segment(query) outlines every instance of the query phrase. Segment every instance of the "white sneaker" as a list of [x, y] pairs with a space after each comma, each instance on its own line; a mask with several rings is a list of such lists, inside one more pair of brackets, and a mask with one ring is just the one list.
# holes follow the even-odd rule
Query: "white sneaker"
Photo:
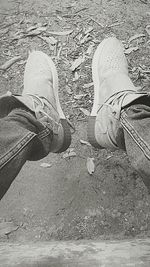
[[34, 112], [37, 119], [38, 120], [45, 125], [49, 126], [53, 131], [53, 137], [52, 144], [50, 152], [61, 152], [66, 150], [69, 146], [71, 142], [71, 137], [70, 128], [61, 107], [58, 94], [58, 76], [56, 68], [52, 60], [49, 56], [44, 53], [40, 51], [35, 51], [30, 53], [29, 57], [26, 64], [24, 78], [24, 88], [21, 96], [14, 95], [15, 99], [16, 98], [26, 106], [32, 111]]
[[[93, 146], [98, 148], [111, 147], [117, 147], [115, 140], [115, 135], [114, 130], [116, 127], [116, 119], [113, 118], [113, 114], [117, 112], [117, 118], [120, 118], [121, 109], [136, 99], [146, 94], [138, 93], [136, 89], [128, 75], [128, 66], [121, 42], [114, 37], [110, 37], [102, 41], [97, 48], [93, 58], [92, 67], [92, 74], [94, 85], [94, 101], [92, 109], [90, 116], [88, 120], [88, 127], [87, 132], [89, 141]], [[106, 106], [109, 107], [107, 110]], [[99, 115], [100, 111], [102, 113]], [[102, 108], [105, 106], [105, 109]], [[99, 128], [98, 123], [100, 126]], [[103, 133], [103, 135], [100, 134]]]

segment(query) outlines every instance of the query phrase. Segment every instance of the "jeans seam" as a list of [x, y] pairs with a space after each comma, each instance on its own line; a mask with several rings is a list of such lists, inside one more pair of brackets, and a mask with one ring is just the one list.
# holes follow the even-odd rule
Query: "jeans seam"
[[38, 138], [43, 139], [52, 133], [51, 132], [48, 128], [46, 128], [36, 136], [38, 136]]
[[19, 141], [15, 146], [8, 151], [5, 155], [1, 157], [0, 162], [0, 169], [1, 169], [11, 160], [28, 144], [36, 135], [36, 134], [32, 132], [33, 133], [29, 132], [31, 133], [28, 133], [20, 140]]
[[124, 113], [126, 112], [122, 112], [122, 115], [120, 120], [123, 127], [128, 133], [131, 137], [136, 143], [143, 152], [146, 157], [150, 160], [150, 150], [147, 144], [143, 139], [133, 127], [133, 126], [124, 118], [128, 116]]

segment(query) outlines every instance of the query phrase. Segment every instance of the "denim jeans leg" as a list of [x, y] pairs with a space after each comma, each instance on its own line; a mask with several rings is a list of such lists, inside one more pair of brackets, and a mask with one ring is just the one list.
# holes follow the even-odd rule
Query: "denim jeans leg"
[[31, 113], [24, 109], [14, 109], [6, 116], [0, 119], [0, 199], [2, 198], [21, 169], [27, 160], [37, 160], [47, 155], [50, 151], [51, 142], [52, 138], [52, 130], [51, 130], [38, 121], [36, 119]]
[[[120, 121], [123, 128], [124, 134], [125, 145], [127, 154], [128, 155], [132, 165], [137, 172], [139, 173], [143, 180], [143, 181], [149, 190], [150, 192], [150, 106], [143, 104], [141, 100], [141, 104], [135, 104], [129, 107], [124, 109], [121, 114], [121, 118]], [[149, 100], [149, 96], [147, 99]]]

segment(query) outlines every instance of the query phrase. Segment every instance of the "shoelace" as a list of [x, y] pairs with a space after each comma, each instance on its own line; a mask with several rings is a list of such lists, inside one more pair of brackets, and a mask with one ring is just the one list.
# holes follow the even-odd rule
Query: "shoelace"
[[[43, 97], [43, 99], [40, 97], [36, 95], [30, 94], [26, 94], [31, 97], [34, 110], [35, 114], [37, 118], [39, 117], [39, 113], [40, 113], [50, 120], [51, 121], [56, 125], [58, 126], [60, 124], [58, 123], [49, 115], [44, 111], [44, 106], [47, 106], [49, 109], [49, 107], [46, 102], [48, 102], [52, 107], [57, 113], [57, 111], [50, 102], [49, 103], [47, 99], [46, 101]], [[36, 99], [37, 101], [37, 103], [35, 103]], [[37, 104], [37, 107], [36, 105]]]
[[127, 91], [123, 91], [116, 93], [109, 98], [105, 103], [100, 103], [99, 105], [100, 107], [98, 109], [97, 114], [104, 105], [110, 107], [110, 108], [115, 115], [115, 117], [118, 121], [120, 118], [121, 110], [123, 102], [125, 98], [128, 94], [133, 93], [135, 94], [136, 93], [140, 95], [140, 94], [143, 95], [143, 93], [141, 92], [137, 92], [133, 90], [129, 90]]

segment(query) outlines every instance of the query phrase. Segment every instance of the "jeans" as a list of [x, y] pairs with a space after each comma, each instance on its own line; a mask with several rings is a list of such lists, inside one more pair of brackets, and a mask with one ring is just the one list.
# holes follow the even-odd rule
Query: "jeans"
[[127, 154], [134, 169], [139, 173], [148, 189], [150, 192], [150, 98], [148, 95], [147, 97], [143, 97], [133, 103], [130, 107], [126, 107], [126, 108], [122, 110], [120, 122], [123, 130], [123, 136], [122, 140], [124, 141], [124, 145], [122, 141], [123, 146], [126, 150]]
[[[20, 170], [27, 160], [32, 160], [30, 161], [38, 160], [46, 156], [51, 151], [51, 142], [53, 135], [53, 133], [50, 127], [44, 125], [36, 120], [35, 116], [15, 99], [10, 111], [10, 105], [4, 109], [8, 111], [3, 114], [4, 108], [2, 110], [3, 102], [5, 101], [0, 101], [0, 112], [1, 116], [0, 121], [0, 199], [2, 198], [19, 172]], [[134, 168], [141, 176], [146, 186], [150, 189], [150, 137], [149, 133], [150, 125], [150, 112], [149, 97], [143, 97], [128, 107], [126, 107], [121, 111], [120, 126], [118, 129], [117, 140], [118, 147], [126, 151]], [[9, 102], [9, 96], [7, 102]]]
[[6, 99], [9, 104], [4, 110], [3, 106], [4, 100], [3, 96], [0, 102], [0, 165], [0, 199], [2, 198], [8, 189], [20, 170], [27, 160], [38, 160], [46, 156], [50, 152], [51, 148], [51, 142], [53, 135], [53, 133], [49, 126], [50, 125], [45, 126], [37, 120], [33, 114], [16, 99], [9, 99], [14, 97], [12, 96]]

